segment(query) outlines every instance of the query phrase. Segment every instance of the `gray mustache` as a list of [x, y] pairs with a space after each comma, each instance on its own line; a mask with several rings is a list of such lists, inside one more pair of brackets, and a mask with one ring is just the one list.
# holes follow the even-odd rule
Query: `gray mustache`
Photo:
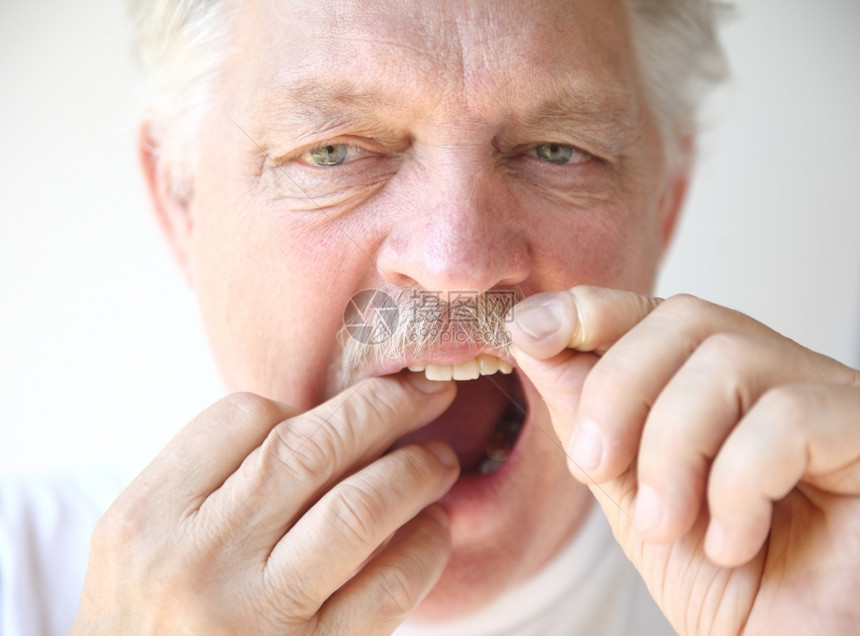
[[443, 292], [412, 289], [384, 290], [380, 289], [364, 290], [353, 296], [345, 309], [343, 326], [339, 334], [342, 347], [343, 372], [348, 375], [369, 366], [380, 366], [384, 361], [396, 360], [405, 365], [408, 360], [422, 357], [451, 344], [477, 344], [490, 353], [501, 355], [507, 354], [511, 342], [505, 324], [512, 319], [512, 308], [526, 295], [519, 287], [482, 292], [456, 291]]

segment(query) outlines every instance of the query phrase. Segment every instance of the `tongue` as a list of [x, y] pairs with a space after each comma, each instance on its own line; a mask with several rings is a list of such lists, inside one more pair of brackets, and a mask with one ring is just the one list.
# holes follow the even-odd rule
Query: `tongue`
[[463, 472], [473, 469], [485, 458], [485, 449], [498, 422], [510, 405], [510, 401], [500, 389], [511, 395], [512, 376], [496, 374], [491, 380], [486, 376], [481, 376], [477, 380], [458, 382], [456, 398], [450, 407], [438, 418], [426, 426], [397, 440], [393, 447], [400, 447], [412, 442], [427, 439], [438, 439], [452, 446], [458, 456]]

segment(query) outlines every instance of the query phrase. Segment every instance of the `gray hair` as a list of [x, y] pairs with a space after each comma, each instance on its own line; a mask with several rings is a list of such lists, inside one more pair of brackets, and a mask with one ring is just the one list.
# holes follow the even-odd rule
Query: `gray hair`
[[[151, 135], [157, 143], [159, 155], [167, 164], [177, 187], [187, 187], [197, 154], [198, 127], [207, 106], [214, 102], [213, 91], [220, 70], [231, 53], [229, 30], [238, 9], [237, 3], [229, 0], [127, 0], [129, 12], [135, 24], [137, 53], [149, 83], [151, 96], [147, 108], [147, 116], [151, 123]], [[680, 142], [682, 137], [695, 132], [698, 107], [706, 90], [726, 77], [727, 67], [717, 34], [717, 18], [727, 6], [716, 0], [627, 0], [631, 3], [635, 44], [646, 94], [661, 131], [669, 166], [688, 161]]]
[[226, 0], [125, 0], [136, 30], [135, 50], [147, 82], [147, 101], [144, 114], [150, 125], [149, 133], [159, 157], [164, 163], [175, 194], [185, 197], [192, 183], [192, 174], [199, 155], [199, 137], [201, 120], [214, 102], [214, 94], [221, 71], [232, 53], [229, 32], [238, 8], [237, 3]]
[[682, 137], [695, 134], [698, 122], [697, 117], [703, 98], [708, 91], [728, 76], [728, 65], [718, 37], [717, 28], [720, 17], [729, 11], [729, 5], [715, 0], [630, 0], [632, 4], [634, 37], [640, 72], [649, 104], [658, 122], [670, 168], [691, 160], [681, 143]]

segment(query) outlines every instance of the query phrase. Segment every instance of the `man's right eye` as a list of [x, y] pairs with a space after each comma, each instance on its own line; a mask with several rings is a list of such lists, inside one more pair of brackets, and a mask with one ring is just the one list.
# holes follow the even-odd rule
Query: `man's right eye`
[[589, 159], [588, 154], [568, 144], [554, 143], [544, 143], [535, 147], [533, 151], [539, 159], [558, 165], [574, 164], [583, 163]]
[[312, 163], [319, 166], [333, 166], [338, 165], [370, 155], [369, 151], [356, 146], [343, 143], [334, 143], [311, 149], [301, 158], [307, 163]]

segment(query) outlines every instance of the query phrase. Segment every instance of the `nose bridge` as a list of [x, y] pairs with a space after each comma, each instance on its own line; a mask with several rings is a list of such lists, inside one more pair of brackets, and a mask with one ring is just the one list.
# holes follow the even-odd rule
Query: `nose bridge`
[[417, 284], [426, 289], [438, 291], [485, 291], [494, 287], [521, 283], [528, 275], [530, 267], [527, 247], [522, 229], [516, 225], [521, 219], [501, 176], [492, 162], [474, 157], [468, 153], [446, 152], [420, 171], [421, 175], [408, 194], [411, 208], [402, 224], [392, 228], [379, 253], [379, 264], [388, 280], [400, 285]]

